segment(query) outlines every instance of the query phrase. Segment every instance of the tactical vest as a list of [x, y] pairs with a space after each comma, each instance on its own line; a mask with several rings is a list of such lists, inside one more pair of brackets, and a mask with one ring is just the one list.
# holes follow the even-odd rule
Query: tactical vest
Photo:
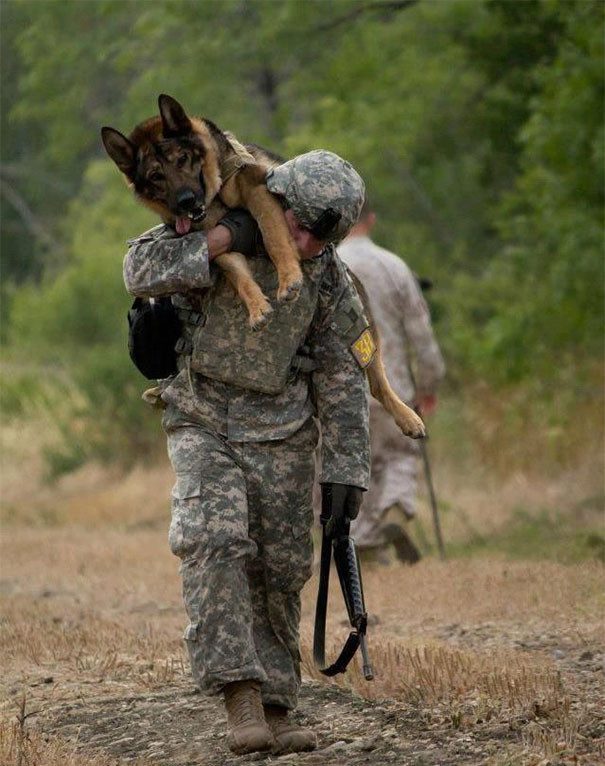
[[221, 271], [217, 273], [215, 284], [190, 305], [193, 309], [179, 311], [186, 325], [183, 341], [177, 345], [177, 351], [190, 355], [190, 369], [209, 378], [236, 386], [269, 394], [279, 394], [298, 370], [310, 371], [316, 367], [311, 361], [297, 353], [303, 344], [317, 307], [319, 288], [326, 266], [326, 258], [319, 258], [301, 263], [304, 279], [298, 300], [290, 302], [276, 302], [278, 279], [274, 264], [266, 257], [256, 257], [248, 260], [252, 273], [271, 302], [273, 310], [268, 322], [261, 330], [254, 331], [249, 327], [247, 310]]

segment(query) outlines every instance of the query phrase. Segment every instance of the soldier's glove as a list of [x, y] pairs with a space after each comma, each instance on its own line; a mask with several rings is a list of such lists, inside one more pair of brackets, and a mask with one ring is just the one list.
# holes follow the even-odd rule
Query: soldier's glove
[[325, 526], [325, 531], [328, 537], [332, 538], [341, 531], [344, 522], [353, 520], [358, 516], [364, 490], [356, 486], [337, 483], [324, 483], [322, 487], [322, 508], [321, 519]]
[[232, 235], [232, 241], [230, 250], [248, 256], [252, 256], [264, 251], [259, 228], [255, 220], [249, 212], [241, 208], [231, 209], [217, 224], [227, 227]]

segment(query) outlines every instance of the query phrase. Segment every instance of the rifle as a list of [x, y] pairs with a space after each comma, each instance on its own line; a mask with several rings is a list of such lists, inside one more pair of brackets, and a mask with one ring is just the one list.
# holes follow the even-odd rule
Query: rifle
[[[361, 648], [363, 674], [366, 680], [372, 680], [374, 676], [369, 658], [366, 638], [367, 620], [359, 560], [353, 539], [349, 536], [350, 522], [348, 518], [340, 519], [337, 524], [329, 524], [331, 516], [327, 515], [324, 508], [321, 515], [322, 537], [320, 576], [316, 608], [313, 653], [315, 662], [323, 675], [332, 676], [344, 672], [359, 647]], [[333, 552], [333, 555], [350, 623], [353, 628], [337, 660], [327, 668], [325, 657], [325, 633], [330, 567]]]

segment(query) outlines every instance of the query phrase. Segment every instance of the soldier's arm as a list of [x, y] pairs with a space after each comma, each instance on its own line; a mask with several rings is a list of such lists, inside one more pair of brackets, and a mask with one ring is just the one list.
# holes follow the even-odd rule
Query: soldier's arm
[[353, 485], [364, 489], [368, 488], [370, 459], [369, 446], [368, 387], [365, 372], [359, 365], [350, 348], [359, 335], [359, 326], [365, 324], [360, 300], [340, 260], [334, 257], [332, 264], [323, 280], [318, 308], [309, 342], [311, 353], [318, 366], [312, 376], [313, 388], [322, 437], [322, 464], [321, 483], [333, 482]]
[[180, 237], [169, 227], [160, 225], [129, 241], [129, 249], [124, 259], [123, 272], [125, 286], [129, 293], [141, 297], [154, 297], [189, 291], [206, 287], [210, 284], [209, 265], [212, 259], [229, 249], [231, 238], [229, 230], [222, 226], [217, 226], [208, 233], [196, 232]]
[[433, 332], [429, 310], [416, 279], [408, 268], [401, 284], [402, 306], [402, 318], [405, 334], [408, 341], [410, 351], [415, 363], [415, 379], [417, 391], [417, 398], [434, 394], [445, 373], [445, 364]]

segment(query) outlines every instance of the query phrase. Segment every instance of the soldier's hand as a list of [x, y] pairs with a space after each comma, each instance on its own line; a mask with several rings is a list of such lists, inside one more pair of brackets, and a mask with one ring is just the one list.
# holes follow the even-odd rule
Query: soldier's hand
[[419, 415], [423, 418], [432, 414], [435, 410], [437, 406], [437, 396], [434, 394], [426, 394], [418, 397], [415, 408]]
[[217, 226], [223, 226], [228, 229], [231, 234], [232, 240], [230, 250], [248, 256], [253, 256], [259, 251], [259, 247], [262, 246], [262, 239], [260, 235], [260, 231], [256, 222], [249, 212], [241, 208], [236, 208], [231, 210], [218, 222]]
[[356, 486], [337, 483], [324, 483], [322, 487], [322, 517], [324, 521], [327, 537], [333, 537], [342, 526], [344, 521], [350, 521], [356, 518], [359, 512], [364, 490]]

